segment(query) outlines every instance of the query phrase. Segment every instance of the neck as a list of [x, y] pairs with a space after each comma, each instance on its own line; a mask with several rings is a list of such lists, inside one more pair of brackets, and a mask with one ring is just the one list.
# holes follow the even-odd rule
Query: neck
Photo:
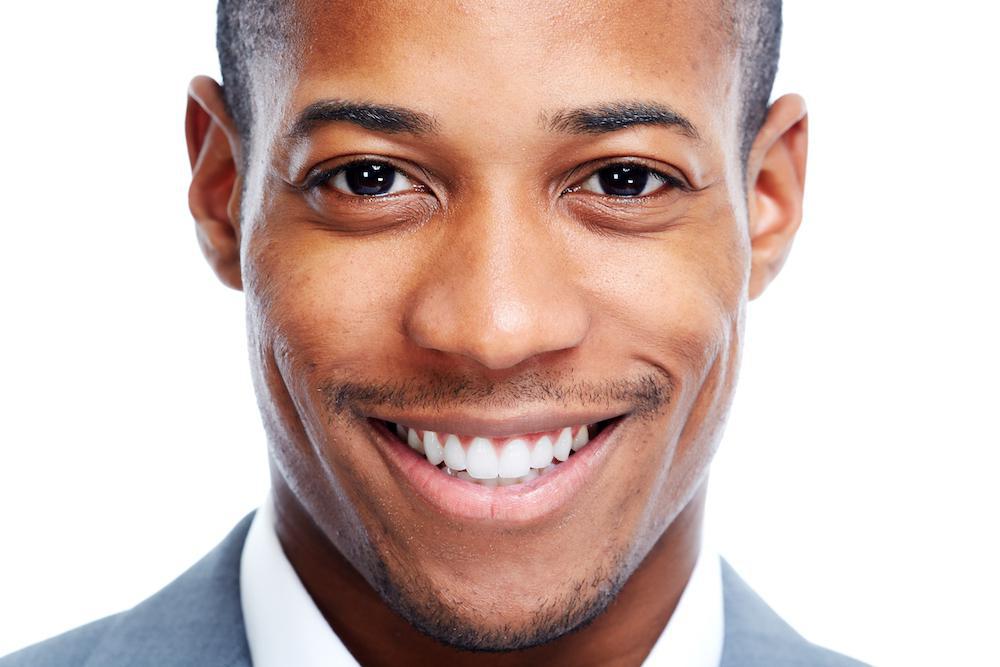
[[505, 667], [519, 665], [640, 665], [666, 626], [691, 575], [699, 550], [707, 485], [704, 481], [688, 504], [664, 532], [606, 611], [591, 623], [552, 642], [526, 650], [497, 653], [468, 652], [446, 646], [415, 630], [407, 621], [389, 608], [371, 586], [328, 540], [278, 475], [272, 475], [277, 535], [287, 557], [305, 587], [335, 633], [362, 665], [428, 664], [469, 665]]

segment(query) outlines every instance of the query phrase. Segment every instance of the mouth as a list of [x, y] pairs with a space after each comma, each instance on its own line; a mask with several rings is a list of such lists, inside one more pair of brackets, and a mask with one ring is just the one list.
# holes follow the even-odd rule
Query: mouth
[[444, 474], [485, 487], [510, 486], [527, 483], [551, 472], [599, 436], [615, 419], [609, 419], [589, 424], [564, 427], [550, 431], [497, 438], [488, 436], [468, 436], [414, 428], [400, 423], [384, 421], [385, 427]]
[[410, 425], [402, 418], [395, 421], [369, 417], [368, 421], [384, 445], [381, 449], [401, 480], [438, 511], [454, 519], [495, 520], [520, 523], [536, 519], [561, 507], [594, 477], [607, 457], [608, 445], [627, 415], [619, 415], [584, 423], [548, 426], [526, 433], [510, 433], [504, 428], [483, 429], [500, 435], [455, 433], [440, 427], [433, 431], [428, 423]]

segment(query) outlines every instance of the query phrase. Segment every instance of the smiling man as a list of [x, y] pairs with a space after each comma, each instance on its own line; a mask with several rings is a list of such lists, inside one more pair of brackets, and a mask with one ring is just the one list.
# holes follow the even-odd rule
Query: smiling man
[[203, 251], [222, 282], [245, 293], [253, 379], [268, 438], [272, 491], [260, 510], [240, 523], [218, 548], [168, 587], [137, 607], [18, 653], [2, 664], [313, 665], [347, 664], [550, 665], [845, 665], [858, 663], [808, 643], [778, 619], [700, 539], [707, 480], [735, 387], [747, 305], [778, 272], [800, 222], [806, 155], [806, 112], [801, 97], [785, 96], [768, 106], [780, 36], [780, 2], [769, 0], [462, 2], [224, 0], [219, 7], [219, 44], [224, 86], [200, 76], [190, 86], [186, 136], [193, 169], [190, 202]]

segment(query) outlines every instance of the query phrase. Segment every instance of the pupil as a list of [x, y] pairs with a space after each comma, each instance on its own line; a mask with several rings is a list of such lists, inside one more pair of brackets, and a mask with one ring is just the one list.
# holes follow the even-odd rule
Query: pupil
[[392, 187], [395, 177], [395, 169], [389, 165], [378, 163], [361, 163], [345, 167], [345, 178], [348, 186], [352, 193], [358, 195], [379, 195], [386, 194]]
[[630, 165], [614, 165], [599, 170], [599, 181], [605, 194], [616, 196], [637, 196], [643, 192], [649, 177], [649, 170], [645, 167]]

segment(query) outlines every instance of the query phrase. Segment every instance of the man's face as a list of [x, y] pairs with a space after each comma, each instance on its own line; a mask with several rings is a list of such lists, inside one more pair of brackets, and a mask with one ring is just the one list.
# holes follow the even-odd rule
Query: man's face
[[[288, 59], [258, 68], [269, 95], [259, 97], [242, 203], [241, 256], [256, 387], [270, 438], [272, 467], [338, 550], [398, 610], [419, 628], [457, 645], [499, 648], [538, 643], [564, 633], [601, 611], [703, 482], [735, 383], [750, 267], [746, 205], [740, 160], [737, 65], [726, 22], [712, 2], [521, 2], [513, 3], [303, 2]], [[564, 429], [575, 438], [588, 425], [591, 441], [567, 457]], [[420, 454], [397, 436], [394, 424], [413, 428], [426, 453]], [[308, 121], [295, 123], [311, 104], [336, 100]], [[451, 457], [437, 466], [435, 443], [446, 446], [452, 434]], [[671, 122], [668, 109], [691, 123]]]

